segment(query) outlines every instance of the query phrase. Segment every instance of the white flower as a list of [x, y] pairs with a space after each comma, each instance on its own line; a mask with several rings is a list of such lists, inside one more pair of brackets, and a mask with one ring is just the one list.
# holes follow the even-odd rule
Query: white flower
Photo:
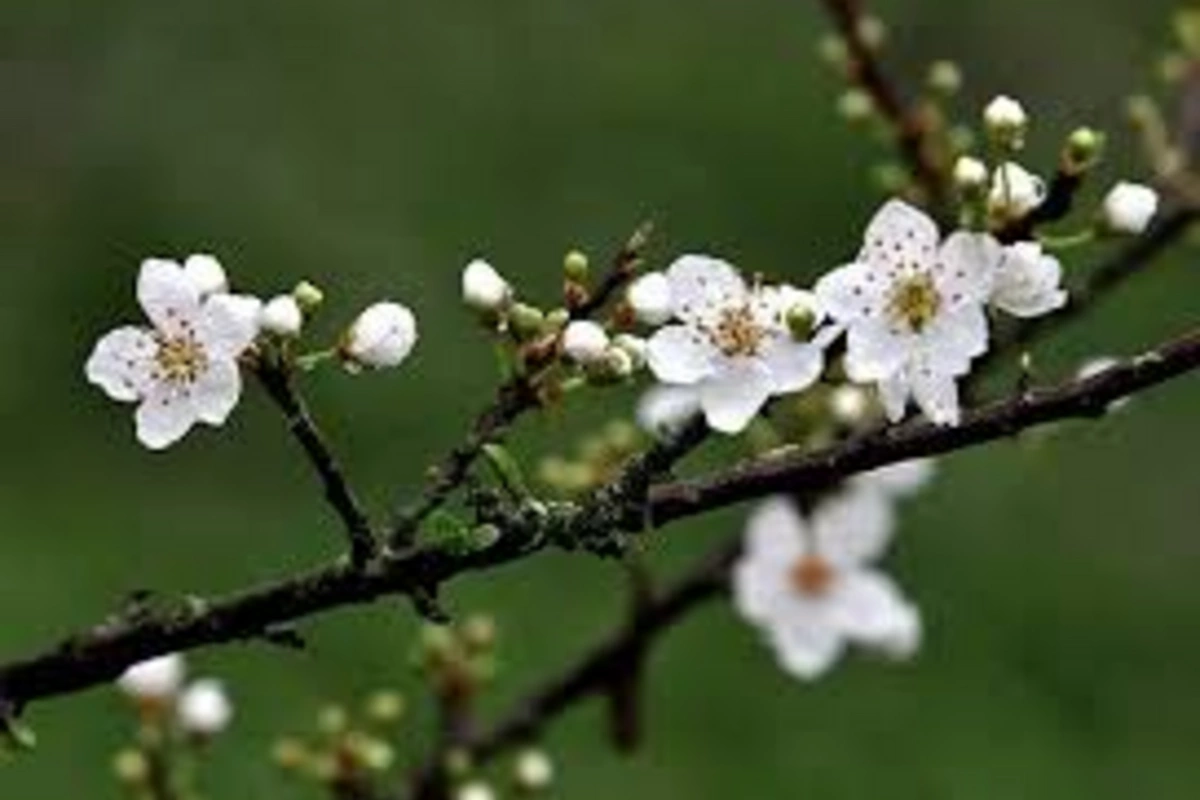
[[514, 779], [518, 787], [524, 791], [535, 792], [544, 790], [550, 786], [554, 777], [554, 767], [552, 762], [544, 751], [536, 749], [527, 749], [517, 756], [514, 766]]
[[1022, 218], [1042, 203], [1046, 194], [1045, 183], [1040, 177], [1024, 169], [1021, 165], [1010, 161], [1001, 165], [994, 170], [988, 204], [990, 213], [1002, 220], [1013, 220]]
[[876, 492], [850, 490], [822, 501], [807, 521], [788, 499], [774, 497], [755, 509], [746, 526], [745, 551], [733, 570], [734, 600], [741, 615], [762, 629], [784, 669], [799, 678], [814, 679], [830, 669], [849, 643], [861, 644], [897, 658], [913, 654], [919, 642], [921, 626], [917, 611], [889, 578], [873, 566], [886, 549], [895, 524], [888, 501]]
[[408, 308], [396, 302], [380, 302], [372, 305], [362, 312], [350, 327], [343, 339], [342, 351], [349, 365], [372, 368], [396, 367], [405, 360], [412, 350], [418, 337], [415, 317]]
[[455, 800], [496, 800], [496, 794], [489, 784], [478, 780], [466, 783], [459, 787], [455, 793]]
[[1001, 95], [994, 98], [985, 108], [983, 115], [985, 124], [990, 134], [1004, 138], [1010, 138], [1022, 134], [1028, 123], [1028, 117], [1022, 105], [1016, 100], [1007, 96]]
[[968, 192], [975, 191], [983, 187], [988, 182], [988, 173], [986, 165], [978, 159], [967, 156], [960, 156], [955, 163], [953, 171], [953, 179], [956, 185], [960, 190]]
[[986, 352], [988, 333], [984, 306], [990, 294], [1002, 248], [989, 235], [955, 231], [941, 244], [935, 224], [924, 213], [901, 201], [891, 200], [878, 212], [868, 226], [863, 247], [856, 260], [821, 278], [815, 290], [823, 308], [847, 333], [846, 371], [851, 381], [877, 383], [890, 420], [902, 419], [910, 394], [929, 418], [940, 424], [956, 424], [959, 417], [956, 378], [969, 372], [971, 360]]
[[663, 383], [697, 387], [703, 412], [710, 427], [729, 434], [742, 431], [772, 395], [802, 391], [819, 378], [824, 366], [823, 350], [836, 332], [828, 328], [817, 333], [812, 341], [798, 341], [789, 329], [788, 314], [794, 307], [812, 302], [811, 294], [789, 287], [748, 287], [733, 266], [708, 256], [684, 255], [667, 270], [674, 316], [682, 322], [661, 328], [649, 339], [648, 362], [657, 379]]
[[142, 264], [137, 284], [137, 298], [154, 328], [120, 327], [103, 336], [97, 343], [85, 367], [86, 377], [117, 401], [140, 403], [135, 415], [138, 439], [149, 449], [163, 449], [183, 437], [197, 421], [218, 427], [226, 420], [240, 398], [241, 380], [237, 359], [249, 347], [258, 331], [257, 318], [261, 304], [256, 298], [218, 293], [203, 297], [179, 263], [151, 258]]
[[177, 718], [182, 729], [188, 733], [201, 736], [211, 736], [221, 732], [229, 725], [233, 715], [233, 707], [221, 681], [209, 678], [197, 680], [190, 684], [179, 698], [177, 709]]
[[298, 336], [302, 329], [304, 319], [300, 305], [293, 295], [281, 295], [273, 298], [264, 305], [260, 313], [259, 324], [262, 331], [279, 337], [292, 338]]
[[468, 264], [462, 274], [462, 296], [465, 303], [476, 310], [487, 312], [497, 311], [508, 304], [512, 297], [512, 287], [488, 262], [477, 259]]
[[1060, 286], [1062, 271], [1059, 261], [1054, 257], [1045, 253], [1039, 243], [1030, 241], [1016, 243], [1006, 247], [998, 268], [990, 301], [996, 307], [1012, 315], [1023, 318], [1036, 317], [1060, 308], [1067, 302], [1067, 293]]
[[931, 481], [935, 472], [935, 461], [929, 458], [918, 458], [897, 463], [855, 476], [850, 482], [857, 487], [879, 492], [886, 498], [897, 499], [909, 496], [916, 493]]
[[1105, 197], [1102, 207], [1102, 220], [1106, 228], [1115, 233], [1138, 235], [1145, 231], [1157, 211], [1159, 201], [1157, 192], [1148, 186], [1126, 182], [1120, 182], [1113, 187]]
[[668, 437], [681, 429], [690, 419], [701, 411], [699, 391], [694, 387], [688, 386], [656, 385], [647, 390], [639, 400], [636, 412], [636, 418], [640, 427], [649, 434], [659, 437]]
[[666, 275], [660, 272], [651, 272], [640, 277], [631, 284], [627, 293], [627, 299], [638, 320], [647, 326], [657, 326], [666, 323], [672, 316], [670, 283]]
[[562, 350], [569, 358], [582, 365], [596, 364], [605, 358], [608, 352], [610, 341], [609, 337], [602, 326], [590, 320], [578, 320], [570, 322], [562, 333]]
[[217, 259], [211, 255], [197, 254], [188, 257], [185, 261], [183, 266], [186, 276], [193, 284], [201, 297], [228, 292], [229, 284], [225, 271]]
[[174, 696], [182, 684], [186, 670], [186, 663], [180, 654], [169, 654], [144, 661], [129, 667], [116, 681], [118, 688], [127, 695], [135, 699], [159, 701]]

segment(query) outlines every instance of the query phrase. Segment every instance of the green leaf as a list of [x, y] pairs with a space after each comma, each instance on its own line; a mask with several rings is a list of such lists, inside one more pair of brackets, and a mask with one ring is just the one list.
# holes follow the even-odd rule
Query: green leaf
[[531, 498], [532, 494], [525, 479], [522, 469], [513, 456], [501, 445], [492, 443], [483, 446], [482, 451], [486, 461], [496, 474], [499, 480], [510, 494], [522, 499]]

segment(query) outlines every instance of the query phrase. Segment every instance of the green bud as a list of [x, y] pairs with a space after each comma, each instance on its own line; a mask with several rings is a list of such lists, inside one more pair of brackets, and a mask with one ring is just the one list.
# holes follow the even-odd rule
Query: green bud
[[1185, 50], [1187, 54], [1194, 58], [1200, 57], [1200, 10], [1194, 9], [1186, 9], [1176, 13], [1173, 19], [1173, 25], [1175, 33], [1181, 47]]
[[882, 47], [887, 37], [887, 26], [878, 16], [867, 14], [861, 16], [858, 21], [856, 33], [861, 42], [869, 49], [876, 50]]
[[871, 96], [861, 89], [856, 88], [845, 91], [838, 100], [838, 112], [847, 121], [853, 123], [861, 123], [871, 118], [875, 112], [875, 105]]
[[540, 309], [524, 303], [517, 303], [509, 310], [509, 321], [511, 328], [519, 340], [526, 340], [538, 335], [543, 331], [545, 324], [545, 315]]
[[955, 62], [947, 60], [939, 60], [930, 65], [927, 77], [927, 83], [931, 91], [947, 97], [957, 94], [961, 89], [963, 82], [963, 78], [961, 70]]
[[368, 719], [378, 724], [385, 725], [394, 724], [403, 717], [407, 709], [407, 701], [402, 693], [392, 690], [381, 690], [372, 694], [366, 702], [365, 713]]
[[297, 284], [292, 291], [292, 295], [303, 312], [307, 314], [316, 310], [324, 301], [325, 297], [323, 292], [319, 287], [312, 283], [305, 280]]
[[1076, 173], [1084, 171], [1092, 167], [1099, 160], [1105, 141], [1104, 135], [1092, 128], [1082, 127], [1072, 132], [1068, 138], [1063, 153], [1064, 167]]
[[484, 614], [473, 614], [462, 623], [461, 633], [464, 643], [470, 648], [476, 651], [483, 651], [491, 649], [495, 644], [497, 637], [497, 628], [494, 618]]
[[610, 385], [624, 381], [633, 375], [635, 365], [633, 359], [628, 352], [618, 347], [609, 347], [604, 353], [602, 357], [587, 366], [587, 377], [590, 383], [597, 385]]
[[545, 314], [544, 325], [544, 332], [549, 333], [554, 333], [564, 329], [571, 319], [569, 311], [563, 308], [557, 308]]
[[586, 255], [580, 251], [576, 250], [572, 250], [565, 255], [563, 265], [565, 279], [575, 282], [582, 283], [588, 279], [589, 271], [589, 261]]
[[148, 778], [150, 769], [148, 761], [143, 753], [137, 749], [127, 748], [117, 753], [114, 758], [112, 764], [113, 773], [118, 781], [129, 786], [139, 786], [144, 784]]
[[818, 43], [817, 50], [819, 58], [832, 67], [839, 70], [845, 68], [849, 60], [847, 48], [843, 38], [834, 34], [829, 34], [821, 37]]
[[811, 305], [801, 303], [793, 306], [787, 311], [786, 322], [791, 336], [798, 341], [807, 341], [811, 335], [816, 321], [816, 314]]
[[318, 712], [317, 721], [317, 730], [325, 735], [332, 736], [340, 734], [346, 729], [349, 723], [349, 718], [345, 709], [338, 705], [331, 704], [324, 707]]

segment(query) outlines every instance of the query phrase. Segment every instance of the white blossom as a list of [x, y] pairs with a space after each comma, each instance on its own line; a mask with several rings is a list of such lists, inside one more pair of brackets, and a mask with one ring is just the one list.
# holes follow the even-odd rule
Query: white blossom
[[762, 630], [785, 671], [809, 681], [825, 673], [840, 657], [849, 643], [861, 645], [894, 657], [906, 657], [915, 652], [921, 636], [920, 615], [892, 581], [875, 566], [893, 536], [894, 520], [889, 502], [878, 492], [851, 489], [822, 501], [806, 520], [790, 500], [774, 497], [755, 509], [747, 523], [744, 552], [733, 571], [734, 602], [741, 615]]
[[1013, 220], [1022, 218], [1042, 203], [1046, 195], [1046, 186], [1042, 179], [1015, 162], [1010, 161], [1000, 165], [994, 170], [988, 202], [989, 210], [993, 215], [1003, 220]]
[[185, 732], [200, 736], [211, 736], [221, 732], [229, 725], [233, 715], [233, 706], [221, 681], [209, 678], [193, 681], [180, 696], [177, 707], [177, 716], [180, 726]]
[[627, 293], [627, 299], [637, 318], [642, 323], [649, 326], [662, 325], [671, 319], [673, 310], [671, 300], [670, 281], [662, 272], [651, 272], [640, 277], [631, 284]]
[[1039, 316], [1061, 308], [1067, 302], [1067, 292], [1060, 287], [1062, 269], [1058, 259], [1044, 252], [1039, 242], [1023, 241], [1006, 247], [998, 267], [990, 301], [996, 307], [1015, 316], [1025, 318]]
[[788, 314], [794, 307], [814, 302], [810, 294], [790, 287], [749, 287], [730, 264], [707, 256], [687, 255], [677, 260], [667, 271], [674, 316], [680, 321], [657, 330], [648, 344], [648, 365], [662, 383], [696, 387], [703, 412], [710, 427], [729, 434], [742, 431], [772, 395], [802, 391], [819, 378], [824, 366], [824, 349], [836, 332], [831, 327], [816, 332], [811, 341], [796, 340], [788, 324]]
[[128, 668], [116, 681], [118, 688], [128, 696], [138, 700], [147, 700], [160, 701], [174, 696], [182, 685], [186, 671], [186, 665], [183, 657], [178, 654], [168, 654], [138, 663]]
[[137, 297], [153, 328], [124, 326], [107, 333], [97, 343], [85, 367], [86, 377], [118, 402], [140, 403], [135, 414], [137, 437], [147, 448], [162, 449], [181, 439], [197, 421], [214, 426], [222, 425], [237, 403], [241, 392], [241, 378], [237, 360], [257, 336], [260, 301], [251, 297], [217, 293], [203, 296], [178, 262], [150, 259], [142, 263], [137, 283]]
[[203, 254], [195, 254], [186, 259], [183, 266], [185, 274], [195, 287], [201, 297], [227, 292], [229, 288], [227, 276], [219, 261], [214, 256]]
[[281, 295], [273, 298], [264, 305], [259, 316], [259, 324], [262, 331], [279, 337], [292, 338], [298, 336], [302, 329], [304, 317], [299, 303], [293, 295]]
[[609, 352], [610, 339], [602, 326], [590, 320], [576, 320], [569, 323], [563, 332], [561, 342], [563, 351], [569, 358], [582, 365], [596, 364], [605, 358]]
[[667, 437], [680, 430], [688, 420], [701, 412], [699, 391], [694, 386], [680, 386], [661, 384], [648, 388], [637, 403], [636, 418], [640, 427], [649, 434], [659, 437]]
[[903, 417], [910, 395], [930, 419], [939, 424], [957, 424], [959, 413], [956, 379], [969, 371], [971, 360], [986, 352], [988, 335], [984, 306], [991, 292], [1002, 247], [989, 235], [958, 231], [939, 244], [937, 227], [923, 212], [895, 199], [879, 210], [867, 228], [864, 245], [856, 260], [821, 278], [815, 290], [822, 307], [847, 333], [846, 371], [851, 381], [876, 383], [889, 418], [896, 421]]
[[988, 171], [986, 165], [979, 159], [967, 156], [960, 156], [955, 163], [953, 171], [953, 179], [956, 186], [963, 191], [975, 191], [983, 187], [988, 181]]
[[1004, 95], [1000, 95], [991, 100], [985, 108], [983, 115], [985, 125], [992, 134], [1003, 137], [1019, 136], [1024, 130], [1028, 123], [1028, 117], [1023, 107], [1017, 100]]
[[1157, 192], [1148, 186], [1127, 182], [1119, 182], [1107, 194], [1102, 205], [1102, 219], [1105, 226], [1110, 232], [1133, 235], [1137, 235], [1144, 232], [1157, 212], [1159, 200]]
[[343, 355], [351, 366], [374, 368], [385, 368], [398, 366], [408, 357], [418, 338], [415, 316], [408, 308], [398, 303], [387, 301], [373, 304], [360, 314], [344, 336], [342, 346]]
[[487, 312], [497, 311], [507, 305], [511, 300], [513, 292], [509, 283], [486, 261], [477, 259], [470, 262], [465, 268], [462, 274], [462, 296], [465, 303], [476, 310]]

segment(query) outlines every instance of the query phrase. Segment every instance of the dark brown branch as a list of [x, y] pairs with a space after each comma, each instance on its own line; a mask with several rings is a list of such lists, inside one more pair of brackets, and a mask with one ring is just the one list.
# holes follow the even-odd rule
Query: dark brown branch
[[322, 481], [325, 497], [344, 523], [349, 542], [351, 563], [359, 567], [374, 555], [377, 545], [368, 518], [345, 476], [344, 472], [299, 394], [295, 391], [292, 374], [287, 367], [270, 361], [264, 361], [254, 365], [254, 370], [267, 394], [281, 410], [293, 435], [299, 443]]
[[946, 192], [944, 169], [939, 164], [929, 141], [929, 126], [922, 114], [905, 103], [898, 89], [882, 67], [872, 46], [862, 35], [862, 21], [868, 16], [863, 4], [858, 0], [820, 0], [845, 43], [850, 60], [850, 79], [872, 98], [876, 108], [886, 121], [893, 132], [897, 146], [917, 181], [928, 193], [934, 205], [938, 205]]

